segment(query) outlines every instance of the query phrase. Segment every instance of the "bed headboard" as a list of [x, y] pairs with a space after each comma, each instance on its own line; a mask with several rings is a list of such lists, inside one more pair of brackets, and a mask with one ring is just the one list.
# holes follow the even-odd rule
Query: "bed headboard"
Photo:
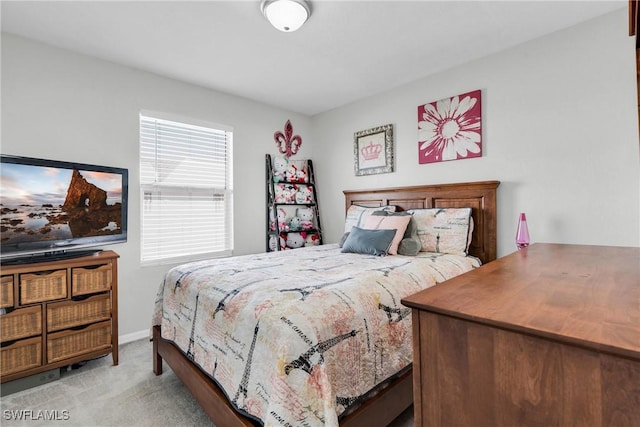
[[497, 253], [497, 219], [496, 215], [497, 211], [496, 194], [500, 181], [484, 181], [478, 182], [416, 186], [365, 190], [344, 190], [346, 209], [354, 204], [362, 206], [373, 207], [388, 205], [395, 205], [399, 211], [403, 210], [425, 208], [471, 207], [474, 224], [474, 230], [469, 250], [470, 254], [479, 258], [485, 263], [496, 259]]

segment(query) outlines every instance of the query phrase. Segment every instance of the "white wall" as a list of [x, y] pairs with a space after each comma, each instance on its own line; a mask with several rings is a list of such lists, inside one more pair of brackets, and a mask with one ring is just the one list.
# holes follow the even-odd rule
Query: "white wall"
[[[327, 242], [337, 241], [342, 232], [344, 217], [343, 189], [350, 189], [500, 179], [498, 210], [499, 256], [513, 251], [517, 212], [527, 211], [533, 241], [640, 246], [640, 161], [635, 92], [635, 64], [633, 40], [626, 36], [626, 10], [621, 10], [610, 15], [326, 113], [312, 118], [40, 44], [7, 34], [2, 34], [2, 110], [1, 153], [126, 167], [130, 170], [129, 242], [109, 247], [121, 254], [119, 277], [120, 336], [130, 337], [148, 329], [157, 287], [167, 267], [139, 267], [138, 114], [140, 110], [158, 111], [234, 126], [235, 226], [236, 255], [264, 251], [264, 153], [277, 153], [272, 134], [289, 119], [304, 142], [298, 158], [313, 158], [319, 182], [320, 207]], [[484, 157], [422, 166], [417, 163], [417, 105], [479, 88], [482, 92]], [[389, 123], [395, 124], [396, 173], [355, 178], [353, 171], [353, 132]]]
[[[319, 183], [321, 215], [327, 241], [337, 241], [343, 230], [344, 199], [340, 190], [487, 180], [501, 180], [498, 192], [498, 256], [515, 251], [514, 241], [518, 212], [526, 212], [532, 241], [605, 245], [640, 246], [640, 163], [636, 98], [634, 40], [627, 36], [627, 11], [622, 9], [603, 17], [395, 89], [313, 117], [313, 131], [315, 138], [314, 162]], [[476, 89], [482, 89], [483, 158], [419, 165], [417, 159], [417, 106]], [[356, 178], [353, 171], [353, 132], [390, 123], [395, 126], [396, 172]]]
[[55, 159], [129, 168], [129, 236], [128, 243], [108, 246], [120, 254], [119, 275], [119, 334], [126, 336], [149, 328], [157, 288], [168, 266], [141, 267], [139, 246], [140, 214], [138, 149], [139, 139], [139, 112], [145, 109], [234, 126], [234, 215], [235, 254], [262, 252], [265, 247], [265, 213], [264, 158], [266, 153], [277, 154], [277, 149], [273, 139], [274, 132], [282, 130], [287, 119], [291, 120], [294, 130], [304, 141], [297, 158], [313, 157], [310, 118], [244, 99], [205, 89], [55, 48], [3, 33], [2, 38], [2, 110], [1, 153], [6, 154]]

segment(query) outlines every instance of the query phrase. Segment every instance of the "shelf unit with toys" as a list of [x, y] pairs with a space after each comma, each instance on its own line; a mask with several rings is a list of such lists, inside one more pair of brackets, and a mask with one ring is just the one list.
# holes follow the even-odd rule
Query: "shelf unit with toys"
[[312, 161], [308, 159], [300, 160], [293, 160], [286, 157], [274, 156], [267, 154], [265, 166], [266, 172], [266, 251], [278, 251], [322, 244], [322, 238], [316, 184]]

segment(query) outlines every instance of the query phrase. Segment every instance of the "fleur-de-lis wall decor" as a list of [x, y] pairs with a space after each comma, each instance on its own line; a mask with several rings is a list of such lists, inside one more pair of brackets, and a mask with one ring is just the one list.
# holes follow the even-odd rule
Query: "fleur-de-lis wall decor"
[[275, 142], [279, 149], [279, 152], [284, 155], [288, 158], [297, 153], [299, 149], [302, 144], [302, 138], [298, 135], [293, 135], [293, 128], [290, 120], [287, 120], [284, 127], [284, 135], [282, 132], [278, 131], [274, 133], [274, 138]]

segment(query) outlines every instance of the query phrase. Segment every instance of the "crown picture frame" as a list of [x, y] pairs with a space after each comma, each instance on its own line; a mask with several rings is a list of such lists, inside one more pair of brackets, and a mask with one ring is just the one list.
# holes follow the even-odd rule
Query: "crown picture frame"
[[354, 171], [356, 176], [369, 175], [393, 172], [394, 168], [393, 124], [388, 124], [354, 133]]

